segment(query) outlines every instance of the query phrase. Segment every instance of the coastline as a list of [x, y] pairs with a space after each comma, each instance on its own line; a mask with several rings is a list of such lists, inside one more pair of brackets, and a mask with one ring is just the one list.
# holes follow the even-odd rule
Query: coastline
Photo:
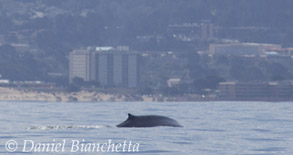
[[109, 101], [124, 101], [125, 97], [112, 94], [108, 94], [102, 93], [83, 91], [77, 92], [62, 92], [64, 91], [58, 92], [52, 92], [38, 91], [27, 89], [0, 87], [0, 100], [3, 101], [37, 101], [58, 102], [88, 102]]
[[111, 93], [101, 92], [90, 90], [82, 90], [78, 92], [68, 92], [62, 89], [38, 89], [26, 88], [4, 87], [0, 87], [0, 101], [22, 101], [45, 102], [198, 102], [221, 101], [252, 101], [275, 102], [288, 102], [293, 101], [293, 98], [233, 98], [229, 97], [223, 98], [218, 97], [214, 94], [207, 96], [200, 95], [196, 94], [192, 94], [180, 96], [164, 96], [160, 94], [152, 95], [142, 95], [130, 93]]
[[126, 102], [130, 101], [151, 102], [157, 102], [192, 101], [214, 101], [216, 98], [202, 98], [201, 96], [197, 95], [169, 97], [164, 96], [160, 95], [154, 95], [150, 96], [146, 95], [128, 94], [115, 94], [99, 92], [94, 91], [82, 90], [78, 92], [54, 91], [50, 90], [50, 91], [35, 90], [31, 89], [20, 88], [4, 87], [0, 87], [0, 101], [29, 101], [52, 102]]

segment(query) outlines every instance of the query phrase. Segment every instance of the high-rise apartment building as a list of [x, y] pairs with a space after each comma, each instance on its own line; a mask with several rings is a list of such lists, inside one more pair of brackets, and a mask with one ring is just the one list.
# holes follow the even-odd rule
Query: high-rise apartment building
[[74, 51], [70, 53], [69, 58], [69, 76], [70, 84], [74, 78], [74, 77], [78, 77], [83, 79], [85, 81], [90, 81], [90, 55], [89, 51], [85, 50], [74, 50]]
[[139, 77], [138, 68], [138, 54], [134, 53], [109, 52], [95, 52], [94, 57], [95, 57], [91, 63], [94, 68], [95, 68], [92, 74], [95, 75], [93, 79], [98, 82], [103, 86], [127, 87], [133, 88], [138, 86]]
[[[127, 87], [132, 88], [137, 87], [139, 82], [138, 61], [139, 57], [137, 53], [128, 52], [124, 51], [112, 51], [114, 50], [106, 51], [99, 51], [93, 50], [95, 51], [89, 51], [85, 52], [83, 57], [88, 59], [81, 59], [85, 62], [77, 64], [74, 64], [74, 62], [78, 62], [73, 58], [75, 57], [70, 56], [70, 82], [74, 77], [79, 77], [87, 81], [95, 81], [99, 82], [101, 86], [108, 87]], [[80, 71], [83, 67], [84, 71]], [[83, 64], [89, 64], [89, 66], [85, 65]], [[77, 75], [77, 70], [79, 71]], [[71, 52], [74, 53], [75, 51]]]

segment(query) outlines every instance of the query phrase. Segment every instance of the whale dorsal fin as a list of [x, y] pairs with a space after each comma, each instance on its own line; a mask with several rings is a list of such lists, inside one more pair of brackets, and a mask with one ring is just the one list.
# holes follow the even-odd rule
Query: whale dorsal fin
[[135, 117], [135, 116], [129, 113], [128, 114], [128, 119], [134, 119]]

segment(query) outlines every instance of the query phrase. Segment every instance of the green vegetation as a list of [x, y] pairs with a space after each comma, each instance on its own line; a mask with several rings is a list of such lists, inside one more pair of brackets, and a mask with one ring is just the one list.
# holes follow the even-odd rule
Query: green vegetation
[[3, 45], [1, 46], [0, 47], [0, 73], [3, 77], [4, 78], [12, 80], [17, 80], [21, 81], [28, 80], [33, 80], [46, 79], [47, 66], [43, 63], [36, 59], [35, 59], [33, 55], [27, 52], [25, 53], [18, 53], [14, 48], [9, 45]]
[[[141, 72], [139, 93], [148, 94], [160, 92], [171, 95], [176, 94], [195, 93], [204, 94], [210, 91], [214, 91], [219, 82], [227, 80], [248, 81], [279, 80], [287, 80], [292, 79], [293, 68], [290, 60], [279, 60], [273, 57], [262, 58], [258, 57], [253, 58], [218, 56], [212, 58], [207, 55], [199, 55], [195, 51], [206, 50], [210, 42], [197, 39], [189, 41], [176, 40], [173, 33], [169, 31], [169, 25], [189, 23], [201, 23], [207, 21], [215, 25], [215, 42], [224, 39], [235, 39], [246, 42], [276, 43], [285, 46], [293, 46], [293, 39], [292, 0], [258, 0], [254, 1], [242, 0], [141, 0], [113, 0], [109, 1], [105, 0], [0, 0], [0, 73], [3, 78], [14, 80], [38, 80], [56, 82], [58, 86], [68, 86], [68, 53], [74, 49], [90, 46], [106, 46], [129, 45], [131, 50], [140, 51], [144, 54], [149, 51], [149, 56], [142, 57], [140, 68]], [[68, 87], [70, 91], [76, 91], [83, 87], [89, 88], [93, 86], [99, 88], [99, 84], [83, 82], [77, 79]], [[21, 52], [9, 45], [13, 43], [22, 43], [30, 45], [28, 50]], [[166, 85], [169, 78], [180, 78], [182, 82], [171, 88]], [[48, 76], [49, 73], [60, 73], [63, 75], [56, 77]], [[174, 53], [161, 52], [158, 51], [173, 51]]]

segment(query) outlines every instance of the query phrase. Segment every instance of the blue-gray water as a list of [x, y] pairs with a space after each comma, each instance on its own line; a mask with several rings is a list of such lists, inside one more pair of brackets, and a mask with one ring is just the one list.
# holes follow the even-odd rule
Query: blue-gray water
[[[138, 154], [164, 154], [168, 155], [189, 154], [267, 154], [293, 154], [293, 103], [287, 102], [276, 103], [262, 102], [221, 102], [155, 103], [141, 103], [137, 102], [115, 103], [67, 103], [25, 102], [0, 102], [0, 154], [7, 153], [5, 145], [8, 140], [15, 140], [19, 145], [16, 153], [22, 154], [24, 140], [31, 140], [35, 143], [48, 143], [59, 142], [66, 141], [65, 150], [62, 154], [72, 154], [70, 142], [76, 140], [82, 141], [84, 138], [85, 143], [105, 143], [110, 140], [116, 144], [125, 142], [140, 143]], [[127, 113], [139, 115], [154, 114], [167, 116], [175, 119], [185, 127], [182, 128], [165, 127], [143, 128], [117, 128], [114, 126], [123, 121], [127, 118]], [[96, 152], [88, 154], [101, 154], [101, 152]], [[113, 154], [111, 151], [104, 154]]]

